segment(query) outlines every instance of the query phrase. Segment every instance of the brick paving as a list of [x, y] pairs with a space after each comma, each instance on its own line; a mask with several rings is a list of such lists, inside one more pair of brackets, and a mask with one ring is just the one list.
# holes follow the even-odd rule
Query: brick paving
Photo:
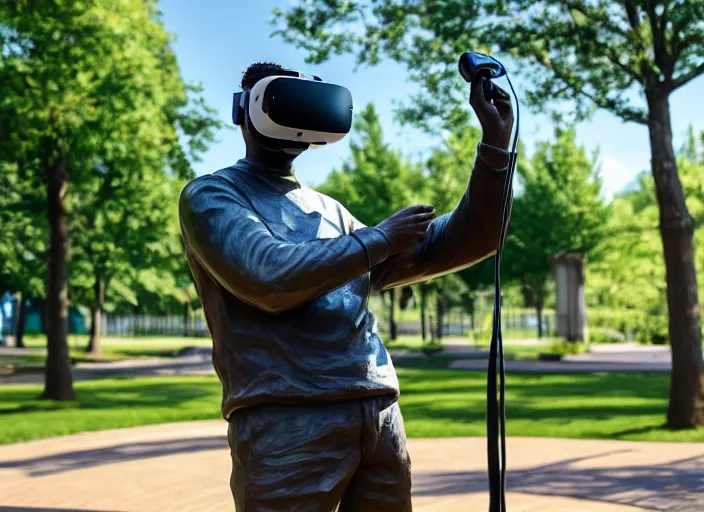
[[[224, 421], [171, 424], [83, 434], [0, 447], [0, 511], [74, 511], [111, 512], [174, 510], [199, 512], [234, 510], [228, 487], [230, 464]], [[507, 503], [510, 512], [624, 512], [636, 510], [704, 511], [704, 443], [656, 443], [525, 438], [509, 438], [508, 443], [509, 466]], [[485, 440], [481, 438], [454, 438], [450, 439], [414, 439], [409, 441], [414, 477], [414, 510], [424, 512], [486, 511]]]

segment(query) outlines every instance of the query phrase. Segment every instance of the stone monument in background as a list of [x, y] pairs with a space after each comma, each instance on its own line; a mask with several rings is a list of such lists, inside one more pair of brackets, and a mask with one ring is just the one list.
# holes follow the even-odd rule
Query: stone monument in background
[[587, 332], [586, 309], [584, 286], [584, 257], [578, 253], [563, 253], [553, 256], [552, 261], [556, 285], [556, 308], [557, 334], [572, 342], [585, 341]]

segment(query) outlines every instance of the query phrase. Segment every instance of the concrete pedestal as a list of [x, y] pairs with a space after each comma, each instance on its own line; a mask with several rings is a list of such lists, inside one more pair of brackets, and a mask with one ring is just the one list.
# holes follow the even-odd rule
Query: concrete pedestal
[[557, 333], [569, 341], [585, 341], [587, 331], [586, 308], [584, 289], [584, 259], [582, 255], [577, 253], [564, 253], [554, 256], [552, 261], [556, 283], [556, 307]]

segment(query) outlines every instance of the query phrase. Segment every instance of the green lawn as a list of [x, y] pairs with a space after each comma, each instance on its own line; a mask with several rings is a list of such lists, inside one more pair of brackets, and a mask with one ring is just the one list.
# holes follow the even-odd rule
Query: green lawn
[[[197, 346], [210, 346], [212, 342], [209, 338], [183, 337], [105, 337], [102, 341], [102, 353], [97, 355], [84, 353], [88, 340], [88, 335], [69, 335], [68, 340], [70, 356], [75, 362], [105, 362], [128, 359], [173, 357], [181, 348]], [[40, 353], [32, 354], [23, 353], [17, 354], [6, 353], [0, 356], [0, 374], [8, 371], [17, 372], [39, 372], [43, 370], [46, 357], [46, 336], [30, 335], [25, 337], [25, 344], [28, 349], [43, 349]]]
[[[537, 341], [533, 343], [515, 340], [505, 339], [503, 343], [504, 347], [504, 353], [507, 358], [516, 359], [537, 359], [539, 352], [551, 352], [558, 344], [555, 340], [551, 339], [542, 340], [542, 342]], [[420, 336], [399, 335], [397, 339], [393, 342], [385, 341], [385, 345], [389, 350], [394, 349], [400, 349], [419, 350], [423, 344], [422, 340]], [[482, 350], [489, 350], [489, 339], [472, 344], [476, 347]]]
[[[157, 336], [131, 337], [119, 337], [109, 336], [102, 339], [101, 345], [105, 357], [109, 359], [117, 359], [147, 357], [171, 357], [176, 352], [184, 347], [199, 346], [210, 346], [211, 342], [210, 338], [198, 337]], [[88, 344], [88, 335], [69, 335], [68, 342], [72, 357], [85, 358], [83, 350]], [[25, 345], [29, 348], [46, 348], [46, 337], [33, 335], [25, 337]]]
[[[661, 428], [667, 404], [668, 376], [656, 374], [562, 375], [512, 374], [507, 377], [507, 432], [513, 436], [530, 436], [704, 442], [704, 430], [670, 432]], [[84, 381], [75, 384], [78, 399], [76, 403], [63, 405], [35, 399], [42, 389], [37, 385], [0, 386], [0, 444], [80, 432], [168, 422], [218, 418], [221, 389], [215, 377], [170, 377]], [[484, 436], [485, 432], [485, 375], [481, 373], [441, 369], [421, 369], [399, 368], [402, 393], [401, 402], [408, 437]]]
[[[507, 376], [506, 412], [507, 416], [507, 435], [514, 436], [589, 438], [659, 441], [704, 441], [704, 428], [687, 431], [669, 431], [662, 428], [666, 411], [669, 386], [669, 375], [632, 373], [609, 374], [551, 375], [513, 373]], [[401, 369], [400, 373], [402, 398], [401, 402], [408, 436], [415, 437], [485, 436], [486, 375], [482, 373], [439, 369]]]
[[[84, 353], [83, 348], [87, 345], [88, 337], [84, 335], [70, 335], [68, 342], [72, 358], [78, 361], [106, 361], [135, 358], [171, 357], [182, 348], [196, 346], [211, 346], [211, 338], [189, 337], [105, 337], [102, 341], [103, 354], [98, 356]], [[519, 343], [511, 340], [504, 340], [504, 350], [507, 355], [516, 359], [536, 358], [538, 352], [548, 350], [548, 344]], [[41, 366], [45, 359], [45, 354], [6, 355], [0, 356], [0, 366], [11, 364], [27, 367]], [[400, 335], [395, 342], [387, 342], [386, 346], [390, 349], [401, 349], [420, 350], [422, 343], [421, 336]], [[33, 335], [25, 337], [25, 344], [28, 348], [39, 349], [46, 349], [46, 337]], [[488, 348], [488, 340], [482, 340], [481, 347]]]

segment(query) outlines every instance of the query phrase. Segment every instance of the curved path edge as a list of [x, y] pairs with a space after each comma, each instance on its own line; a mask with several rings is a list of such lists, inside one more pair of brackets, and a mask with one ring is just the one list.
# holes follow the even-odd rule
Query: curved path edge
[[[77, 510], [101, 512], [174, 510], [183, 511], [234, 510], [228, 486], [230, 463], [226, 437], [226, 424], [221, 420], [160, 425], [73, 435], [0, 447], [0, 512], [14, 510]], [[704, 443], [667, 443], [531, 438], [508, 438], [508, 506], [511, 512], [566, 511], [625, 512], [635, 510], [704, 510]], [[414, 481], [414, 510], [424, 512], [487, 511], [485, 442], [483, 438], [409, 439]]]

